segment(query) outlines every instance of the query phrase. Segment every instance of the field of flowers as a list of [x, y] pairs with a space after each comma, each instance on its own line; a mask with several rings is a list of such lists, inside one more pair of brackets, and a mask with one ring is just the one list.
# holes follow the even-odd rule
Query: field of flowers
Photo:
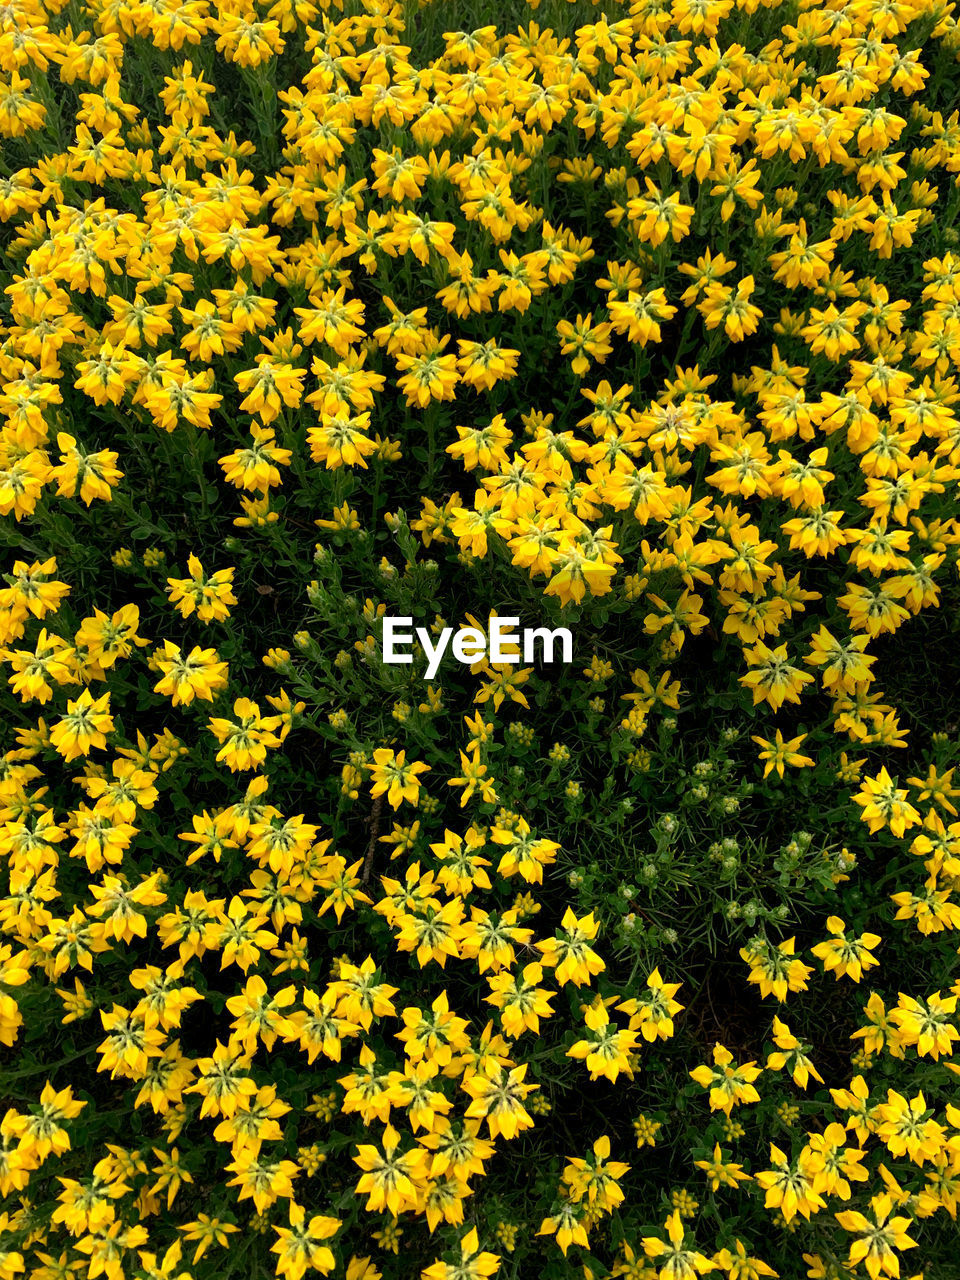
[[[960, 1167], [960, 408], [960, 24], [944, 0], [393, 0], [0, 0], [0, 1280], [380, 1280], [692, 1280], [708, 1272], [729, 1280], [956, 1280]], [[572, 662], [445, 658], [428, 676], [429, 642], [404, 666], [385, 661], [384, 619], [489, 632], [493, 615], [572, 634]]]

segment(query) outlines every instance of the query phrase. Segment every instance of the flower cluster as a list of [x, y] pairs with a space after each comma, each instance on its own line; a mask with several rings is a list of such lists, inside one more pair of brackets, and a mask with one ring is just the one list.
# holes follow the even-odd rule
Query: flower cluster
[[[960, 26], [946, 0], [642, 0], [444, 4], [434, 0], [10, 0], [0, 10], [0, 530], [6, 551], [0, 607], [0, 1280], [224, 1280], [232, 1274], [423, 1280], [791, 1277], [949, 1280], [960, 1182], [960, 984], [954, 978], [960, 917], [960, 671], [952, 622], [960, 602], [960, 116]], [[462, 617], [482, 638], [505, 615], [575, 635], [575, 661], [487, 658], [434, 668], [419, 642], [404, 666], [383, 662], [384, 617], [412, 617], [422, 639]]]

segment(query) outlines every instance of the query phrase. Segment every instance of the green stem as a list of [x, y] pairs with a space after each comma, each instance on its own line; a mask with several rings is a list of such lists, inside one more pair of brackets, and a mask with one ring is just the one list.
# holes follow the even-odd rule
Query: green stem
[[12, 1072], [4, 1071], [3, 1076], [4, 1081], [26, 1078], [37, 1075], [50, 1073], [58, 1068], [87, 1057], [94, 1051], [90, 1048], [85, 1048], [51, 1063], [43, 1063], [27, 1068]]

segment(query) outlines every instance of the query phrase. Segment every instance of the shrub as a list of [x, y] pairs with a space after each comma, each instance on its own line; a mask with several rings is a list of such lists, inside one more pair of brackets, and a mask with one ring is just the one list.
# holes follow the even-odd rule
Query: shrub
[[[960, 1179], [956, 931], [960, 923], [958, 579], [960, 88], [954, 8], [939, 1], [615, 0], [603, 14], [585, 3], [175, 0], [14, 0], [0, 11], [0, 245], [5, 283], [0, 334], [0, 531], [9, 557], [0, 596], [3, 732], [0, 784], [0, 1280], [212, 1280], [321, 1273], [362, 1280], [517, 1278], [898, 1277], [950, 1280]], [[495, 652], [496, 620], [557, 643]]]

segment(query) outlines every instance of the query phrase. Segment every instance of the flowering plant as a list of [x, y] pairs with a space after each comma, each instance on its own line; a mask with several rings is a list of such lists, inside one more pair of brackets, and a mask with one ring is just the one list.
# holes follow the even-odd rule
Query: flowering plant
[[[960, 33], [946, 0], [617, 0], [605, 13], [580, 0], [11, 0], [0, 6], [0, 531], [6, 555], [0, 601], [0, 1280], [194, 1280], [334, 1274], [347, 1280], [782, 1277], [950, 1280], [960, 1179], [957, 931], [960, 926], [958, 555], [960, 303]], [[573, 660], [457, 658], [421, 642], [461, 618], [486, 643], [500, 618], [571, 637]], [[409, 619], [409, 663], [385, 661], [385, 627]]]

